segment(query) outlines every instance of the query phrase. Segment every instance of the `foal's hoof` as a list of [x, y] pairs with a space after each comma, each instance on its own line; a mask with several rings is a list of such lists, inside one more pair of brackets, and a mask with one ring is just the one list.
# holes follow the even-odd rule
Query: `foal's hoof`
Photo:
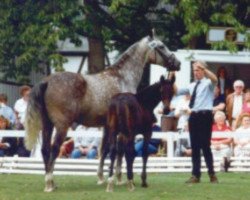
[[125, 182], [121, 180], [117, 180], [116, 185], [118, 186], [126, 184], [125, 183]]
[[129, 180], [127, 183], [128, 192], [129, 191], [131, 192], [135, 190], [135, 186], [133, 180]]
[[109, 177], [111, 178], [108, 178], [107, 182], [108, 182], [106, 190], [106, 192], [113, 192], [114, 186], [114, 181], [113, 177]]
[[149, 185], [145, 182], [146, 183], [142, 183], [141, 186], [142, 187], [147, 188], [148, 186]]
[[97, 181], [97, 185], [103, 185], [105, 183], [105, 179], [103, 178], [104, 179], [100, 179]]
[[44, 192], [52, 192], [58, 188], [55, 186], [51, 186], [53, 187], [45, 187]]

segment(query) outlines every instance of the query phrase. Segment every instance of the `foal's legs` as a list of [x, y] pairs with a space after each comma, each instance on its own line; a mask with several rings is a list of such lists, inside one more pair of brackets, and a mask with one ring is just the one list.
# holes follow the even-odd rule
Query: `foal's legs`
[[[147, 132], [144, 136], [143, 149], [142, 155], [143, 163], [143, 167], [141, 175], [141, 182], [142, 180], [141, 186], [144, 187], [148, 187], [147, 180], [146, 182], [147, 176], [146, 171], [148, 156], [148, 149], [149, 141], [151, 137], [152, 133], [148, 133], [147, 135]], [[145, 136], [146, 135], [148, 136]]]
[[[54, 190], [56, 188], [53, 179], [53, 175], [55, 160], [57, 157], [59, 153], [60, 148], [66, 136], [67, 132], [67, 128], [57, 128], [57, 129], [53, 144], [52, 145], [50, 143], [51, 141], [48, 142], [49, 146], [51, 145], [49, 159], [47, 162], [46, 167], [45, 184], [45, 190], [46, 192], [50, 192]], [[44, 151], [46, 151], [45, 149]]]
[[125, 145], [123, 140], [125, 139], [119, 135], [117, 139], [117, 150], [116, 167], [116, 173], [117, 181], [117, 185], [121, 185], [125, 182], [122, 181], [122, 160], [123, 158]]
[[114, 184], [114, 179], [113, 174], [114, 164], [116, 156], [116, 135], [113, 134], [112, 137], [113, 137], [111, 142], [110, 151], [110, 160], [111, 160], [109, 172], [108, 184], [106, 190], [108, 192], [113, 192]]
[[127, 169], [128, 189], [129, 191], [133, 191], [135, 187], [134, 185], [133, 176], [133, 164], [135, 156], [134, 143], [134, 137], [130, 142], [129, 140], [125, 148], [125, 157], [127, 165]]

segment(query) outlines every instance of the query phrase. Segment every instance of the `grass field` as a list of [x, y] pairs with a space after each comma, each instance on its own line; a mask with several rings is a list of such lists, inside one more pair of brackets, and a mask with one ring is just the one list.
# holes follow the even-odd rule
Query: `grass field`
[[150, 185], [147, 189], [140, 187], [140, 179], [138, 175], [135, 176], [136, 189], [132, 192], [128, 192], [126, 186], [116, 186], [113, 193], [109, 193], [105, 192], [106, 185], [100, 186], [96, 186], [96, 177], [94, 176], [89, 177], [83, 176], [55, 176], [55, 180], [59, 188], [53, 193], [43, 193], [44, 183], [44, 176], [36, 175], [14, 175], [0, 174], [0, 200], [107, 200], [177, 200], [248, 200], [250, 192], [250, 173], [219, 173], [218, 176], [220, 183], [218, 184], [210, 184], [208, 177], [204, 173], [200, 184], [192, 185], [188, 185], [184, 184], [185, 180], [189, 178], [190, 174], [182, 173], [169, 173], [167, 174], [148, 174], [148, 181]]

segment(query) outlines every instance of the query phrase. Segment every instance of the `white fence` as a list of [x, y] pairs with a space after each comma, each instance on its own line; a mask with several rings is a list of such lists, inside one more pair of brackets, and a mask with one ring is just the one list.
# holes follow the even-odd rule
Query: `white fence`
[[[173, 157], [174, 147], [174, 142], [179, 138], [184, 138], [188, 137], [188, 133], [179, 134], [175, 132], [153, 132], [153, 138], [161, 138], [167, 140], [167, 157], [150, 157], [148, 163], [147, 171], [150, 172], [162, 173], [169, 172], [191, 172], [191, 157]], [[37, 174], [44, 174], [44, 167], [43, 163], [42, 158], [24, 158], [15, 156], [13, 157], [4, 157], [0, 158], [0, 173], [14, 173]], [[68, 175], [96, 175], [97, 168], [99, 160], [79, 159], [57, 159], [55, 167], [55, 174]], [[250, 158], [241, 158], [231, 157], [231, 165], [228, 171], [250, 171]], [[68, 131], [68, 137], [75, 137], [80, 135], [86, 137], [93, 136], [102, 137], [102, 132], [91, 129], [90, 130], [80, 131]], [[6, 130], [2, 130], [0, 133], [1, 137], [23, 137], [25, 133], [24, 131]], [[142, 163], [140, 158], [136, 158], [134, 166], [134, 172], [141, 172]], [[234, 133], [217, 132], [213, 133], [213, 137], [233, 137]], [[214, 163], [215, 171], [220, 171], [221, 159], [219, 158], [214, 158]], [[104, 170], [106, 174], [108, 170], [109, 159], [105, 160], [105, 165]], [[205, 164], [204, 160], [202, 158], [202, 171], [206, 171]], [[245, 137], [250, 135], [243, 134], [241, 135]], [[126, 166], [124, 161], [123, 172]]]

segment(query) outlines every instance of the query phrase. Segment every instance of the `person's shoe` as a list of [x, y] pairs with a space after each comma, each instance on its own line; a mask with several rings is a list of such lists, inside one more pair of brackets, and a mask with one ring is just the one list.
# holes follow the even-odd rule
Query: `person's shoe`
[[189, 184], [193, 184], [198, 183], [200, 182], [200, 178], [198, 178], [195, 176], [191, 176], [185, 183]]
[[216, 175], [212, 175], [208, 176], [210, 177], [210, 183], [220, 183], [218, 181], [218, 177], [217, 179]]

